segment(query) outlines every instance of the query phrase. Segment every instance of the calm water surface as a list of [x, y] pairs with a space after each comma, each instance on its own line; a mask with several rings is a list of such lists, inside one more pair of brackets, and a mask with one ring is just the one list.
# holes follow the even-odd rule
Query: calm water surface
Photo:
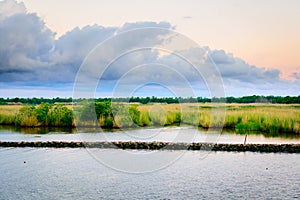
[[[0, 148], [0, 199], [258, 199], [285, 199], [300, 198], [300, 154], [244, 153], [188, 151], [148, 151], [109, 149], [87, 149], [83, 148], [73, 149], [66, 148], [62, 149], [48, 148]], [[223, 132], [221, 135], [213, 131], [207, 131], [186, 127], [168, 127], [164, 128], [131, 130], [103, 131], [89, 129], [77, 130], [62, 130], [24, 129], [16, 130], [12, 128], [0, 128], [0, 141], [155, 141], [190, 142], [244, 143], [245, 135]], [[300, 143], [299, 137], [266, 137], [262, 134], [248, 134], [247, 143]]]
[[[67, 149], [29, 148], [0, 148], [0, 199], [287, 199], [300, 198], [300, 154], [280, 154], [244, 153], [212, 152], [203, 159], [200, 152], [185, 151], [182, 157], [172, 164], [160, 170], [149, 173], [133, 174], [116, 171], [94, 159], [86, 149]], [[163, 151], [165, 157], [171, 156], [177, 151]], [[121, 154], [123, 150], [109, 150], [115, 154]], [[152, 160], [157, 163], [163, 160]], [[97, 153], [97, 149], [92, 153]]]
[[[130, 129], [117, 130], [81, 129], [77, 130], [55, 129], [50, 130], [44, 129], [32, 129], [28, 128], [24, 129], [6, 128], [5, 127], [0, 129], [0, 141], [85, 141], [89, 142], [96, 141], [138, 141], [149, 142], [153, 141], [176, 142], [201, 142], [224, 143], [244, 143], [245, 138], [245, 134], [230, 133], [224, 130], [221, 134], [214, 131], [209, 131], [198, 129], [191, 127], [176, 127], [154, 128]], [[261, 133], [247, 133], [247, 143], [273, 143], [277, 144], [294, 143], [300, 143], [300, 135], [276, 135], [271, 137], [267, 137]]]

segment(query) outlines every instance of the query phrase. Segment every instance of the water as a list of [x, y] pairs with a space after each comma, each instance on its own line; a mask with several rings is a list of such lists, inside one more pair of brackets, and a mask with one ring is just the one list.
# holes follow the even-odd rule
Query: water
[[[0, 148], [0, 199], [258, 199], [291, 199], [300, 197], [300, 154], [280, 154], [244, 153], [212, 152], [205, 157], [201, 157], [201, 152], [186, 151], [177, 161], [161, 170], [149, 173], [133, 174], [116, 171], [100, 163], [85, 149], [15, 148]], [[163, 151], [162, 154], [166, 157], [172, 156], [177, 151]], [[123, 150], [109, 150], [114, 154], [121, 154]], [[156, 160], [157, 163], [164, 160]]]
[[[222, 134], [217, 132], [198, 129], [191, 127], [176, 127], [154, 128], [130, 129], [117, 130], [81, 129], [77, 130], [67, 129], [36, 129], [32, 128], [18, 129], [5, 127], [0, 129], [0, 141], [85, 141], [89, 142], [98, 141], [137, 141], [150, 142], [154, 141], [171, 142], [201, 142], [224, 143], [240, 144], [244, 143], [245, 135], [241, 134], [231, 133], [227, 131], [223, 131]], [[267, 137], [261, 133], [248, 133], [246, 143], [267, 144], [285, 144], [300, 143], [300, 136], [286, 135], [279, 135], [272, 137]]]
[[[300, 198], [300, 154], [244, 153], [189, 151], [154, 151], [136, 150], [68, 148], [61, 149], [49, 148], [0, 148], [0, 199], [188, 199], [269, 199], [273, 198], [280, 199]], [[190, 142], [243, 143], [246, 136], [223, 131], [221, 135], [213, 131], [208, 131], [186, 127], [148, 128], [142, 129], [114, 130], [102, 131], [90, 129], [75, 130], [57, 129], [22, 129], [16, 130], [11, 127], [0, 128], [0, 141], [155, 141]], [[262, 134], [248, 134], [247, 143], [300, 143], [299, 137], [266, 137]]]

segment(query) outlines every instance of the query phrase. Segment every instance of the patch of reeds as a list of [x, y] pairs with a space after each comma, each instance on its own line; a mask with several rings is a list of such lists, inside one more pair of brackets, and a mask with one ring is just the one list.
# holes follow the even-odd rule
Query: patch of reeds
[[164, 126], [184, 124], [205, 128], [214, 127], [221, 127], [231, 129], [239, 132], [260, 131], [268, 133], [283, 133], [300, 134], [300, 107], [293, 105], [250, 104], [226, 104], [226, 106], [219, 104], [199, 104], [195, 103], [183, 104], [148, 104], [144, 105], [140, 104], [131, 104], [119, 103], [111, 105], [110, 101], [98, 103], [92, 102], [84, 102], [83, 104], [77, 105], [78, 109], [75, 119], [72, 110], [62, 105], [56, 105], [42, 104], [38, 106], [26, 106], [20, 107], [19, 105], [11, 106], [0, 106], [0, 124], [5, 125], [12, 125], [32, 127], [41, 126], [73, 126], [75, 121], [77, 126], [99, 126], [109, 128], [115, 128], [155, 126]]
[[3, 125], [14, 125], [15, 123], [15, 115], [9, 114], [0, 114], [0, 124]]
[[20, 107], [19, 105], [15, 107], [10, 105], [5, 107], [1, 105], [0, 116], [0, 125], [14, 125], [24, 127], [32, 127], [47, 126], [51, 127], [62, 126], [73, 126], [73, 112], [64, 105], [51, 105], [44, 103], [37, 106], [24, 106]]

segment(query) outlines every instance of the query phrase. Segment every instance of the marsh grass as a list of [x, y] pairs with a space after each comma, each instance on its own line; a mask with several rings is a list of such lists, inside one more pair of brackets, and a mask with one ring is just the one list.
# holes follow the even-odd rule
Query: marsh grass
[[[87, 118], [87, 120], [75, 119], [82, 126], [98, 126], [110, 128], [118, 128], [154, 126], [164, 126], [184, 124], [205, 128], [214, 127], [221, 127], [233, 130], [239, 133], [243, 133], [251, 131], [258, 131], [267, 133], [270, 135], [275, 135], [279, 133], [300, 134], [300, 105], [256, 104], [229, 104], [223, 105], [210, 103], [200, 104], [195, 103], [179, 104], [158, 104], [160, 103], [141, 105], [143, 104], [130, 104], [118, 103], [108, 108], [113, 111], [105, 110], [98, 115], [98, 119], [94, 121]], [[11, 105], [4, 105], [0, 107], [0, 124], [5, 125], [12, 125], [16, 124], [20, 126], [31, 126], [29, 127], [41, 126], [43, 118], [39, 115], [30, 113], [35, 109], [29, 106]], [[56, 107], [51, 107], [47, 113], [44, 124], [48, 126], [73, 125], [73, 118], [70, 109], [60, 106]]]
[[0, 105], [0, 114], [7, 115], [13, 115], [17, 114], [19, 110], [23, 107], [25, 106], [22, 105]]
[[0, 114], [0, 124], [3, 125], [14, 125], [15, 123], [15, 115], [11, 114]]
[[238, 132], [253, 131], [258, 131], [276, 133], [281, 132], [290, 133], [294, 133], [299, 134], [300, 132], [299, 126], [300, 122], [300, 109], [293, 106], [284, 105], [278, 106], [280, 105], [273, 106], [267, 105], [265, 106], [261, 105], [251, 107], [241, 106], [235, 106], [236, 109], [232, 109], [229, 106], [226, 111], [226, 117], [224, 127], [235, 128]]
[[[205, 128], [214, 127], [221, 127], [230, 129], [234, 129], [239, 132], [259, 131], [269, 133], [291, 133], [300, 134], [300, 106], [298, 105], [250, 104], [226, 104], [225, 108], [224, 105], [209, 103], [211, 104], [163, 104], [159, 105], [163, 108], [165, 115], [162, 115], [161, 112], [153, 112], [149, 115], [153, 122], [158, 121], [160, 125], [169, 125], [179, 123], [197, 126]], [[153, 105], [141, 105], [137, 108], [142, 112], [146, 112], [150, 110]]]
[[13, 125], [23, 127], [35, 127], [46, 126], [50, 127], [63, 126], [69, 127], [73, 126], [73, 112], [64, 105], [52, 105], [45, 103], [43, 103], [37, 106], [33, 106], [23, 105], [24, 106], [16, 105], [13, 106], [11, 105], [0, 106], [0, 125]]
[[154, 103], [156, 104], [140, 105], [137, 107], [138, 109], [141, 113], [138, 124], [141, 126], [166, 126], [180, 124], [182, 120], [182, 115], [179, 104], [162, 104]]

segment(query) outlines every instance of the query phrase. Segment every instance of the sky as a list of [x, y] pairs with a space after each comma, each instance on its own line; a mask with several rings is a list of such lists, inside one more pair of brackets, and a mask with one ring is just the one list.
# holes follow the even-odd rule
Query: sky
[[[196, 68], [203, 73], [197, 75], [197, 71], [190, 70], [188, 63], [184, 63], [173, 54], [155, 50], [130, 53], [114, 62], [102, 75], [94, 63], [88, 70], [90, 74], [86, 79], [91, 80], [92, 75], [99, 74], [95, 78], [96, 90], [98, 96], [131, 95], [152, 96], [154, 91], [156, 96], [181, 95], [212, 96], [219, 86], [209, 84], [212, 79], [204, 69], [216, 69], [220, 78], [215, 83], [222, 82], [225, 96], [239, 96], [256, 94], [261, 95], [300, 95], [300, 53], [299, 49], [300, 43], [300, 2], [296, 0], [217, 0], [163, 1], [159, 0], [145, 1], [128, 1], [112, 0], [108, 1], [94, 0], [79, 1], [63, 0], [59, 1], [47, 0], [40, 1], [32, 0], [17, 1], [11, 0], [0, 1], [0, 96], [5, 97], [39, 97], [74, 96], [74, 86], [78, 77], [78, 72], [84, 70], [85, 63], [101, 55], [90, 52], [98, 45], [117, 35], [117, 43], [112, 47], [107, 43], [114, 56], [118, 57], [125, 44], [127, 50], [145, 46], [166, 47], [167, 37], [175, 31], [187, 38], [180, 37], [183, 44], [178, 48], [171, 48], [173, 52], [179, 52], [191, 59], [195, 57], [204, 63], [196, 63]], [[142, 31], [132, 37], [122, 37], [122, 32], [149, 27], [153, 28], [171, 30], [156, 32], [154, 37], [150, 31]], [[198, 44], [201, 51], [192, 50], [198, 47], [193, 42]], [[110, 53], [106, 52], [100, 56], [107, 57]], [[155, 74], [165, 78], [153, 78]], [[176, 83], [183, 77], [181, 84]], [[96, 61], [101, 63], [104, 59]]]

